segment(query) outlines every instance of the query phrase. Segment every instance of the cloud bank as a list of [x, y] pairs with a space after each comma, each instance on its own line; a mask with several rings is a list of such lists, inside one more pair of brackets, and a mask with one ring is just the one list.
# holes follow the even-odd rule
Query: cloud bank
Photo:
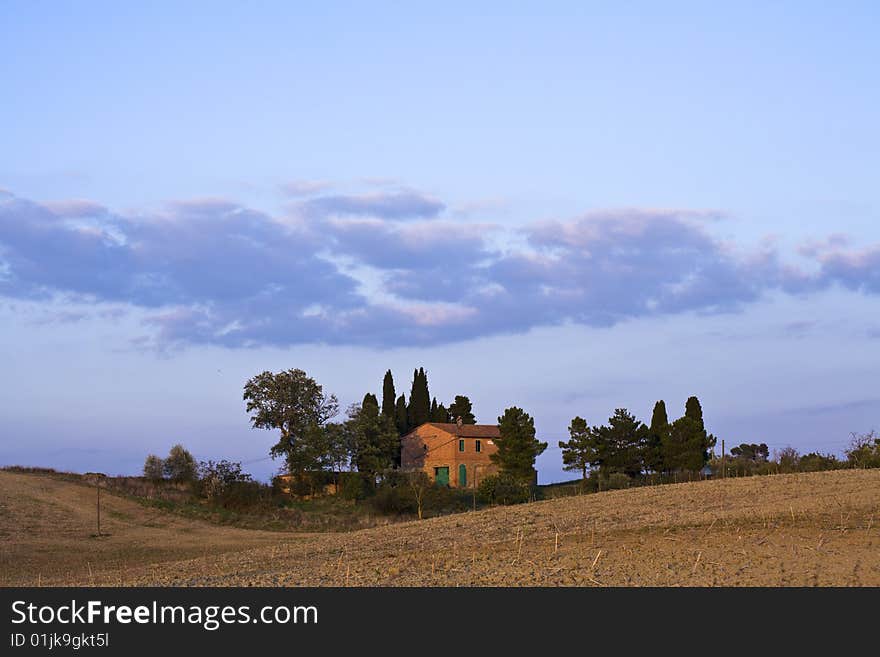
[[686, 312], [733, 312], [775, 290], [799, 295], [835, 285], [869, 294], [880, 294], [880, 246], [854, 250], [839, 234], [804, 246], [799, 255], [813, 263], [808, 272], [783, 263], [780, 254], [770, 247], [747, 249], [714, 238], [709, 230], [718, 214], [685, 210], [629, 209], [590, 213], [569, 220], [538, 222], [517, 230], [448, 218], [445, 203], [414, 191], [388, 190], [372, 194], [314, 196], [297, 201], [283, 216], [272, 216], [224, 199], [177, 201], [154, 213], [118, 214], [93, 201], [77, 200], [38, 203], [7, 192], [0, 196], [0, 296], [18, 299], [122, 304], [146, 312], [145, 329], [158, 347], [206, 344], [234, 347], [320, 343], [385, 347], [440, 344], [569, 323], [605, 327], [629, 319]]

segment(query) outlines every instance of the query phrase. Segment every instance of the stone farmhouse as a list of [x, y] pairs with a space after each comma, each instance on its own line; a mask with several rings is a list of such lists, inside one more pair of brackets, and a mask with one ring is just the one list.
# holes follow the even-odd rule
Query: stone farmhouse
[[496, 441], [500, 438], [499, 426], [493, 425], [427, 422], [417, 427], [401, 437], [401, 466], [405, 469], [422, 469], [435, 484], [463, 488], [475, 488], [487, 476], [497, 473], [498, 469], [490, 460], [490, 455], [497, 451]]

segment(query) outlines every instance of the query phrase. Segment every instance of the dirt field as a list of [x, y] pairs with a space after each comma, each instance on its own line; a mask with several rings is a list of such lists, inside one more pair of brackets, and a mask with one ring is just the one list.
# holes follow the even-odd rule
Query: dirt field
[[456, 515], [341, 534], [276, 534], [219, 528], [148, 511], [123, 500], [107, 501], [120, 516], [107, 521], [110, 538], [90, 538], [94, 499], [87, 489], [34, 476], [0, 473], [0, 534], [3, 544], [2, 583], [69, 583], [109, 585], [326, 585], [445, 586], [498, 585], [656, 586], [763, 585], [775, 586], [880, 585], [880, 469], [747, 478], [623, 490]]
[[96, 491], [89, 487], [40, 475], [0, 472], [0, 585], [75, 584], [110, 583], [107, 573], [122, 574], [129, 568], [226, 552], [279, 542], [279, 533], [227, 528], [185, 518], [102, 492], [102, 537], [96, 537]]

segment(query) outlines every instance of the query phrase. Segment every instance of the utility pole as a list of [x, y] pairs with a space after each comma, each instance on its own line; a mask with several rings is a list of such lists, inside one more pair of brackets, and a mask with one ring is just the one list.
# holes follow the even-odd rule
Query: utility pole
[[721, 462], [722, 474], [722, 478], [726, 478], [725, 457], [725, 442], [722, 438], [722, 449]]

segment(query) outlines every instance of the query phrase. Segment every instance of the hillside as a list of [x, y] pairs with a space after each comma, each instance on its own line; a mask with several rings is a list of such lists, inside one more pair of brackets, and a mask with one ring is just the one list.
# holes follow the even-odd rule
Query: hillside
[[96, 492], [94, 488], [45, 475], [21, 474], [0, 471], [0, 585], [29, 585], [63, 583], [109, 583], [107, 572], [113, 572], [117, 585], [129, 566], [159, 563], [243, 549], [278, 542], [278, 533], [253, 531], [217, 526], [146, 506], [122, 497], [102, 492], [102, 536], [96, 538]]
[[39, 574], [43, 582], [118, 585], [399, 585], [651, 585], [880, 585], [880, 470], [851, 470], [701, 482], [623, 490], [480, 511], [341, 534], [281, 534], [222, 528], [149, 511], [133, 503], [108, 496], [108, 506], [120, 515], [107, 522], [111, 537], [91, 540], [94, 498], [87, 489], [32, 475], [0, 474], [0, 535], [3, 539], [2, 581], [35, 584]]

